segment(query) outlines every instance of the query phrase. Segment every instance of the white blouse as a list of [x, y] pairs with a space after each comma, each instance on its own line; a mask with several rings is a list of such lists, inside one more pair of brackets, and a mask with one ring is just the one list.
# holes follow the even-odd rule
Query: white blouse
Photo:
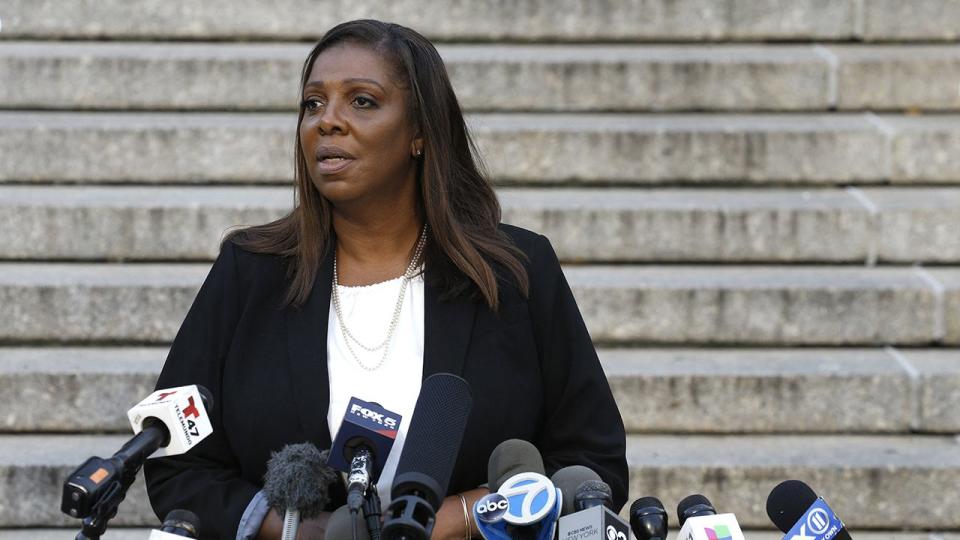
[[[408, 283], [396, 330], [389, 344], [387, 358], [378, 369], [371, 371], [360, 366], [348, 348], [332, 300], [329, 309], [327, 336], [327, 360], [329, 383], [329, 403], [327, 420], [332, 440], [335, 440], [349, 401], [353, 397], [377, 403], [402, 417], [398, 434], [377, 484], [383, 510], [390, 503], [390, 490], [410, 422], [421, 387], [423, 364], [424, 334], [424, 289], [423, 276], [421, 272]], [[384, 341], [394, 314], [403, 278], [396, 279], [365, 286], [338, 286], [341, 306], [347, 328], [366, 346], [374, 346]], [[383, 349], [370, 352], [351, 341], [350, 346], [362, 363], [369, 367], [375, 366], [382, 359]]]

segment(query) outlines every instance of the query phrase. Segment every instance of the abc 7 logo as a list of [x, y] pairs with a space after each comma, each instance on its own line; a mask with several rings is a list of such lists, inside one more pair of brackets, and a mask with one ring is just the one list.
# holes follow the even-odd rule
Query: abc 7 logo
[[627, 540], [627, 535], [623, 532], [618, 530], [612, 525], [608, 525], [605, 532], [607, 540]]

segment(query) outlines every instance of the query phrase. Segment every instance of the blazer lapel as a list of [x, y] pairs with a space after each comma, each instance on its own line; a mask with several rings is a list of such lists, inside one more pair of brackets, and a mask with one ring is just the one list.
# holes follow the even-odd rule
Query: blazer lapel
[[287, 359], [291, 385], [301, 425], [309, 439], [322, 449], [331, 447], [331, 438], [327, 422], [327, 415], [329, 400], [329, 385], [327, 367], [327, 327], [332, 286], [333, 250], [329, 248], [318, 270], [317, 277], [307, 302], [300, 309], [288, 308], [286, 314], [288, 349]]
[[[476, 302], [463, 299], [440, 301], [440, 290], [432, 284], [430, 279], [425, 279], [424, 294], [424, 335], [423, 378], [443, 372], [462, 376], [464, 363], [476, 313], [477, 306]], [[429, 278], [429, 268], [425, 277]]]

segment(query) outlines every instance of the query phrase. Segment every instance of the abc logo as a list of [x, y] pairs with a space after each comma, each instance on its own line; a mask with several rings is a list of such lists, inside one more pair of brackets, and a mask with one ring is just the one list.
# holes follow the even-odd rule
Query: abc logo
[[481, 498], [475, 505], [475, 512], [479, 520], [488, 523], [493, 523], [501, 520], [509, 507], [509, 504], [506, 498], [498, 493], [492, 493]]

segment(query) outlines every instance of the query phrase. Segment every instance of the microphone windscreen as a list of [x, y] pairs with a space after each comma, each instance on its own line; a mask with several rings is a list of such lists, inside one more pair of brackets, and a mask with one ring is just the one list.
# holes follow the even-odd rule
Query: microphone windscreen
[[544, 464], [540, 452], [534, 445], [526, 441], [518, 439], [509, 439], [502, 442], [492, 451], [488, 461], [488, 488], [491, 493], [497, 491], [506, 480], [519, 473], [526, 472], [533, 472], [545, 475]]
[[[327, 540], [353, 540], [353, 518], [347, 506], [342, 506], [332, 513], [327, 523], [324, 538]], [[358, 513], [356, 527], [356, 540], [369, 540], [370, 536], [363, 518], [362, 513]]]
[[327, 452], [321, 452], [310, 442], [284, 446], [279, 452], [272, 453], [267, 465], [263, 490], [269, 506], [281, 512], [291, 509], [299, 510], [302, 519], [316, 517], [329, 502], [328, 491], [330, 485], [338, 480], [338, 476], [326, 463]]
[[577, 488], [586, 481], [593, 480], [600, 480], [599, 475], [589, 468], [581, 465], [574, 465], [561, 468], [551, 477], [551, 482], [562, 492], [562, 508], [561, 515], [567, 515], [575, 512], [574, 505], [574, 500]]
[[603, 505], [610, 507], [612, 499], [612, 491], [609, 485], [601, 480], [587, 480], [580, 485], [575, 492], [574, 501], [574, 506], [575, 510], [583, 510], [595, 506]]
[[161, 527], [161, 531], [173, 533], [182, 536], [190, 538], [198, 538], [198, 533], [200, 526], [200, 521], [197, 515], [189, 510], [181, 509], [176, 509], [171, 511], [167, 514]]
[[817, 494], [804, 482], [797, 480], [788, 480], [779, 484], [772, 490], [767, 499], [766, 506], [767, 515], [778, 529], [785, 533], [790, 531], [796, 522], [804, 515], [807, 510], [818, 498]]
[[678, 504], [677, 512], [679, 523], [681, 528], [688, 518], [696, 516], [707, 515], [715, 515], [716, 511], [710, 501], [704, 496], [700, 494], [693, 494], [681, 500]]
[[446, 494], [472, 407], [472, 398], [469, 385], [464, 379], [448, 373], [433, 374], [423, 381], [395, 474], [391, 494], [394, 499], [417, 491], [436, 512]]

